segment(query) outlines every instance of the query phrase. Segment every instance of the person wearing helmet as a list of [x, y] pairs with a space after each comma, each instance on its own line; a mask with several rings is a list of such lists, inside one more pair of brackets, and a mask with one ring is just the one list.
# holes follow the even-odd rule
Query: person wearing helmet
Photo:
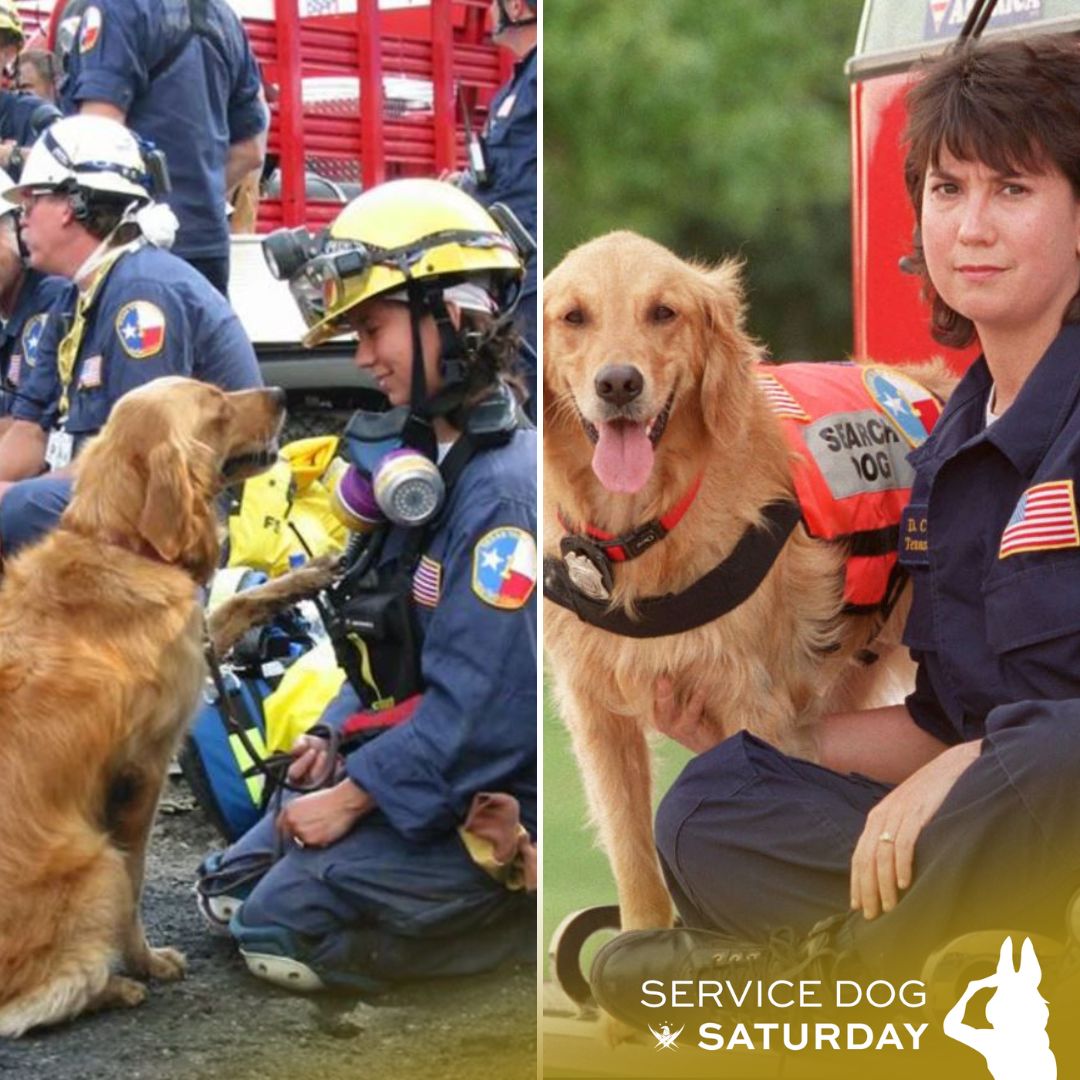
[[[165, 249], [176, 223], [168, 208], [151, 200], [153, 158], [147, 159], [134, 134], [117, 122], [100, 116], [66, 117], [45, 132], [31, 150], [22, 179], [9, 195], [23, 205], [22, 234], [32, 269], [68, 278], [67, 319], [50, 319], [38, 347], [37, 360], [23, 380], [11, 413], [15, 421], [0, 441], [0, 556], [5, 556], [54, 525], [71, 491], [68, 466], [85, 441], [102, 427], [115, 401], [130, 389], [164, 375], [183, 374], [234, 390], [262, 385], [252, 346], [227, 302], [199, 273]], [[47, 463], [51, 472], [39, 478]]]
[[[25, 148], [29, 147], [43, 130], [60, 117], [61, 113], [52, 101], [31, 93], [16, 93], [0, 88], [0, 166], [16, 178], [21, 170]], [[25, 37], [20, 16], [13, 0], [0, 0], [0, 70], [13, 75]]]
[[227, 294], [229, 257], [226, 193], [262, 164], [264, 149], [262, 134], [269, 125], [259, 72], [240, 20], [225, 0], [178, 4], [168, 0], [75, 0], [62, 9], [61, 21], [77, 20], [64, 58], [65, 76], [60, 89], [63, 111], [104, 115], [124, 123], [165, 153], [172, 179], [172, 192], [165, 198], [181, 223], [173, 251], [201, 271], [223, 294]]
[[[274, 268], [289, 279], [314, 343], [347, 330], [358, 336], [356, 364], [375, 378], [390, 409], [354, 415], [345, 432], [353, 463], [335, 497], [351, 527], [371, 530], [364, 552], [335, 592], [336, 611], [378, 610], [388, 631], [337, 652], [350, 678], [323, 716], [324, 731], [303, 736], [293, 751], [291, 782], [299, 785], [333, 768], [329, 731], [348, 739], [373, 720], [388, 729], [345, 753], [327, 787], [293, 798], [226, 851], [206, 858], [198, 876], [198, 906], [211, 923], [231, 931], [252, 973], [293, 989], [377, 988], [396, 981], [487, 970], [512, 957], [531, 958], [535, 945], [535, 901], [530, 889], [536, 821], [536, 431], [522, 419], [504, 380], [519, 351], [511, 313], [521, 277], [521, 253], [486, 210], [451, 184], [405, 179], [378, 186], [347, 205], [325, 235], [294, 247], [267, 239]], [[477, 819], [498, 817], [501, 866], [483, 858]], [[412, 472], [412, 494], [396, 504], [391, 490], [402, 469]], [[432, 495], [422, 465], [432, 469], [446, 491]]]
[[[482, 160], [460, 178], [459, 184], [486, 206], [502, 203], [508, 206], [534, 237], [537, 229], [537, 21], [539, 0], [492, 0], [493, 40], [513, 53], [515, 61], [512, 77], [499, 90], [491, 102], [482, 143]], [[537, 268], [534, 256], [527, 264], [527, 276], [518, 312], [519, 326], [528, 348], [524, 350], [529, 399], [527, 407], [530, 416], [535, 419], [536, 369]]]
[[25, 374], [34, 367], [42, 336], [52, 308], [68, 293], [69, 283], [62, 277], [47, 275], [27, 267], [18, 234], [18, 205], [4, 197], [13, 185], [9, 176], [0, 169], [0, 316], [4, 320], [0, 335], [0, 436], [12, 425], [11, 412]]

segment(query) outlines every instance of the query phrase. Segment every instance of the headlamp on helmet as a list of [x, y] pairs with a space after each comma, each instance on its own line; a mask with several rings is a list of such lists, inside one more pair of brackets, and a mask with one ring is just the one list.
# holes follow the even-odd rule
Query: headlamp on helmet
[[281, 228], [273, 231], [264, 238], [261, 245], [264, 258], [273, 277], [278, 280], [288, 281], [309, 261], [313, 259], [320, 253], [324, 239], [324, 233], [313, 234], [302, 225], [295, 228]]

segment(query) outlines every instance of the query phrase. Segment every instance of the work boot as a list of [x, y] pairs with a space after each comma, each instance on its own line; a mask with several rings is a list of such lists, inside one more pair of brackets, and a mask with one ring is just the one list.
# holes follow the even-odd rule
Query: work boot
[[[605, 1012], [629, 1026], [643, 1031], [657, 1016], [657, 1009], [642, 1004], [644, 981], [659, 980], [668, 994], [673, 980], [729, 982], [738, 988], [749, 982], [767, 985], [779, 979], [831, 981], [842, 952], [837, 943], [847, 917], [841, 914], [817, 923], [802, 940], [787, 927], [773, 932], [765, 942], [752, 942], [696, 927], [627, 932], [616, 937], [598, 951], [592, 965], [590, 979], [594, 999]], [[725, 1008], [725, 1014], [742, 1016], [750, 1009], [749, 996], [743, 1009]]]

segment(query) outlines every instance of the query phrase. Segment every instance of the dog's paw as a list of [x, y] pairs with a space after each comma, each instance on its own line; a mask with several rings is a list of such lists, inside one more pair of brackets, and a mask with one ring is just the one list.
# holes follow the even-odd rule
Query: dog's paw
[[163, 981], [176, 981], [185, 978], [187, 964], [185, 955], [180, 951], [170, 947], [148, 948], [146, 959], [146, 974], [153, 978]]
[[143, 1003], [147, 996], [148, 992], [144, 984], [133, 979], [118, 975], [111, 975], [100, 1000], [95, 1004], [99, 1007], [118, 1007], [133, 1008]]
[[299, 587], [316, 591], [331, 584], [338, 575], [343, 565], [343, 558], [337, 554], [328, 554], [314, 558], [290, 573], [295, 584]]

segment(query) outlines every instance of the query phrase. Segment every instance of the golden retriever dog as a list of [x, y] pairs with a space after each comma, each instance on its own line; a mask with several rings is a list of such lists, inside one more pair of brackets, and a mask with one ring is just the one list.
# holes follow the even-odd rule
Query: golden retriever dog
[[[792, 456], [779, 423], [754, 377], [762, 352], [744, 330], [744, 306], [737, 265], [729, 261], [711, 269], [686, 263], [654, 242], [622, 231], [590, 241], [572, 252], [544, 281], [544, 559], [576, 558], [559, 545], [586, 525], [619, 537], [664, 514], [700, 479], [700, 486], [678, 524], [635, 558], [615, 564], [606, 585], [608, 609], [632, 617], [644, 599], [684, 591], [729, 555], [746, 532], [762, 523], [767, 505], [794, 499]], [[906, 651], [895, 647], [898, 607], [883, 632], [881, 615], [842, 615], [845, 551], [795, 526], [756, 590], [736, 608], [696, 628], [660, 637], [635, 637], [598, 628], [553, 601], [545, 604], [545, 641], [559, 707], [568, 726], [594, 820], [615, 875], [623, 930], [670, 926], [673, 911], [654, 848], [648, 744], [658, 678], [671, 678], [678, 703], [705, 696], [705, 719], [723, 737], [745, 728], [789, 752], [815, 758], [814, 720], [827, 710], [898, 702], [896, 664], [907, 666]], [[883, 658], [868, 666], [857, 659], [872, 642]]]
[[169, 760], [204, 685], [203, 621], [198, 592], [218, 563], [218, 531], [212, 500], [224, 484], [258, 472], [272, 461], [285, 407], [281, 390], [226, 392], [197, 381], [167, 377], [140, 387], [118, 401], [105, 427], [77, 459], [73, 497], [54, 532], [7, 563], [0, 589], [0, 953], [0, 1035], [11, 1037], [111, 1005], [137, 1005], [146, 996], [142, 978], [179, 979], [185, 971], [184, 956], [172, 948], [151, 948], [139, 917], [146, 845]]

